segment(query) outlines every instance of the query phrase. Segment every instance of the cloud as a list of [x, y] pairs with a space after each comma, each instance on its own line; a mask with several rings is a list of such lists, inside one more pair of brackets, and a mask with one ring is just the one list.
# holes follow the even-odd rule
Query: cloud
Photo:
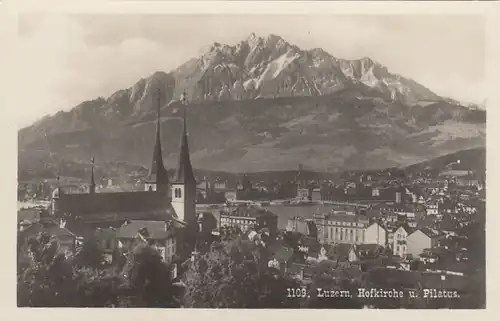
[[[83, 101], [93, 99], [100, 96], [107, 96], [120, 89], [129, 87], [141, 78], [160, 70], [171, 69], [173, 65], [168, 58], [169, 49], [164, 44], [141, 38], [128, 38], [117, 44], [93, 46], [89, 46], [85, 40], [89, 33], [80, 23], [68, 16], [55, 15], [41, 17], [35, 27], [20, 38], [18, 46], [19, 62], [19, 93], [17, 101], [19, 106], [18, 123], [20, 127], [25, 126], [37, 119], [61, 110], [68, 110]], [[181, 62], [180, 57], [173, 63]]]
[[478, 16], [309, 16], [264, 15], [259, 17], [230, 15], [221, 16], [125, 15], [22, 15], [20, 19], [19, 56], [19, 87], [22, 92], [19, 96], [19, 124], [23, 126], [46, 114], [69, 109], [82, 101], [110, 95], [117, 90], [129, 87], [139, 80], [159, 70], [168, 71], [200, 53], [200, 49], [216, 41], [222, 43], [235, 44], [254, 32], [259, 35], [278, 34], [288, 41], [305, 49], [321, 47], [338, 57], [352, 59], [369, 56], [387, 66], [390, 71], [412, 78], [440, 94], [468, 101], [480, 101], [484, 100], [483, 71], [485, 43], [483, 20]]

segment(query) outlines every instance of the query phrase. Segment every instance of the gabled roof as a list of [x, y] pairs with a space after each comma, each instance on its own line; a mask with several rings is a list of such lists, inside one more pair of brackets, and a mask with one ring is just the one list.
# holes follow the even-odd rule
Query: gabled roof
[[18, 210], [18, 222], [26, 221], [31, 223], [36, 222], [40, 220], [40, 209], [32, 208], [28, 209], [22, 209]]
[[294, 251], [288, 247], [280, 246], [279, 248], [275, 250], [274, 257], [278, 262], [289, 262], [289, 261], [292, 257], [294, 255]]
[[117, 230], [113, 228], [97, 228], [94, 232], [94, 237], [99, 240], [111, 240], [115, 238], [117, 234]]
[[360, 244], [356, 246], [357, 248], [357, 252], [359, 253], [363, 251], [371, 252], [372, 253], [376, 253], [377, 251], [381, 251], [385, 248], [381, 245], [377, 244]]
[[332, 253], [336, 260], [337, 259], [341, 259], [339, 260], [346, 259], [347, 259], [351, 250], [351, 249], [355, 251], [355, 246], [352, 244], [342, 243], [338, 243], [340, 244], [336, 244], [333, 249], [333, 253]]
[[405, 223], [397, 225], [396, 229], [393, 231], [397, 231], [399, 228], [403, 228], [406, 231], [408, 235], [412, 233], [413, 230], [408, 224]]
[[230, 214], [231, 216], [246, 217], [252, 217], [256, 218], [264, 216], [272, 216], [276, 217], [277, 215], [270, 211], [266, 208], [244, 206], [240, 206], [231, 211]]
[[182, 228], [184, 225], [180, 222], [176, 220], [166, 221], [146, 221], [136, 220], [125, 224], [116, 232], [116, 237], [120, 239], [132, 239], [136, 237], [139, 232], [144, 239], [159, 240], [163, 240], [168, 238], [174, 235], [175, 229]]
[[40, 223], [36, 223], [31, 225], [19, 233], [23, 237], [25, 237], [29, 235], [34, 235], [38, 233], [43, 232], [50, 234], [51, 236], [55, 236], [59, 238], [64, 237], [77, 237], [72, 232], [65, 228], [61, 228], [60, 226], [56, 225], [43, 225]]

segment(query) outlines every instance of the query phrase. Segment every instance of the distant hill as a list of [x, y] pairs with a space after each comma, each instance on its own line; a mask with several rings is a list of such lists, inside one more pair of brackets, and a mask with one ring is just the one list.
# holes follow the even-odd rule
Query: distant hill
[[459, 171], [475, 171], [479, 173], [484, 174], [486, 170], [486, 149], [483, 147], [464, 150], [454, 153], [449, 154], [430, 160], [416, 164], [411, 165], [405, 168], [405, 171], [410, 172], [424, 171], [425, 170], [442, 171], [446, 168], [448, 168]]

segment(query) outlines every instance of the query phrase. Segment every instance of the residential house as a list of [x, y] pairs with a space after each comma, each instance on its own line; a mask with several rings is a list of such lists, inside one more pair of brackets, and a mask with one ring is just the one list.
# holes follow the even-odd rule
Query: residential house
[[294, 216], [288, 220], [288, 222], [286, 230], [290, 232], [296, 232], [300, 233], [304, 235], [315, 236], [317, 236], [317, 229], [313, 220], [311, 219], [307, 219], [301, 216]]
[[366, 226], [365, 233], [365, 237], [362, 243], [360, 244], [376, 244], [384, 246], [386, 245], [387, 235], [386, 237], [386, 232], [385, 228], [381, 226], [378, 222], [374, 222], [367, 227]]
[[306, 283], [311, 281], [313, 274], [314, 266], [308, 264], [292, 263], [288, 274], [294, 278]]
[[299, 252], [303, 253], [305, 259], [317, 259], [320, 253], [321, 249], [321, 245], [318, 241], [316, 237], [304, 236], [302, 236], [298, 241], [298, 248], [297, 248]]
[[361, 259], [370, 259], [377, 258], [384, 253], [385, 249], [385, 247], [381, 245], [371, 243], [373, 244], [362, 244], [356, 245], [355, 249], [360, 260]]
[[119, 247], [118, 245], [119, 241], [116, 237], [117, 231], [115, 228], [97, 228], [94, 232], [94, 237], [99, 249], [103, 252], [105, 261], [112, 264], [114, 256], [117, 251]]
[[339, 244], [335, 244], [332, 252], [333, 260], [339, 262], [355, 262], [359, 260], [359, 255], [357, 251], [356, 245], [352, 244], [341, 243]]
[[117, 230], [116, 235], [118, 242], [118, 247], [128, 251], [132, 250], [132, 248], [138, 241], [142, 241], [155, 248], [159, 251], [162, 257], [165, 262], [172, 262], [176, 256], [185, 257], [189, 254], [183, 253], [183, 223], [176, 220], [168, 221], [141, 221], [137, 220], [127, 222]]
[[279, 266], [279, 268], [283, 273], [287, 273], [290, 269], [292, 264], [293, 256], [294, 258], [294, 253], [293, 249], [290, 248], [285, 246], [278, 246], [274, 251], [273, 259], [274, 259], [278, 262]]
[[388, 211], [396, 214], [410, 219], [414, 219], [416, 215], [415, 214], [415, 210], [411, 207], [404, 204], [395, 204], [393, 205], [387, 206]]
[[407, 253], [412, 255], [415, 258], [419, 257], [424, 251], [424, 249], [429, 249], [433, 248], [438, 245], [438, 243], [440, 236], [438, 232], [434, 230], [427, 228], [423, 228], [414, 231], [408, 235], [407, 240]]
[[312, 188], [307, 187], [297, 188], [297, 197], [295, 197], [299, 200], [308, 201], [312, 200]]
[[322, 200], [321, 193], [321, 189], [319, 188], [313, 188], [311, 192], [311, 200], [314, 201], [320, 201]]
[[227, 211], [220, 213], [220, 226], [237, 226], [244, 232], [250, 229], [258, 229], [267, 228], [272, 235], [276, 234], [279, 226], [277, 225], [278, 219], [277, 215], [269, 211], [268, 209], [242, 205], [237, 207], [236, 209], [230, 209]]
[[426, 209], [426, 214], [429, 215], [438, 215], [439, 211], [439, 202], [435, 201], [436, 202], [430, 202], [425, 205]]
[[18, 223], [22, 226], [21, 222], [23, 222], [23, 224], [28, 224], [35, 223], [39, 221], [40, 221], [40, 217], [44, 215], [43, 210], [36, 208], [31, 208], [27, 209], [22, 209], [18, 210]]
[[460, 207], [460, 210], [470, 215], [478, 213], [477, 212], [477, 208], [472, 202], [468, 201], [464, 202], [463, 202]]
[[405, 224], [398, 226], [398, 228], [393, 232], [392, 243], [393, 255], [403, 257], [405, 257], [408, 253], [407, 239], [409, 234], [411, 233], [411, 229]]

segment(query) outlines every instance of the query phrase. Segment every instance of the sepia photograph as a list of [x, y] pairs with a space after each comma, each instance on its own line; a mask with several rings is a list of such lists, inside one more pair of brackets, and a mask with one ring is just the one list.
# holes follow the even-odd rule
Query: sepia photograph
[[17, 76], [22, 82], [23, 94], [16, 97], [18, 109], [17, 264], [17, 307], [197, 308], [212, 309], [486, 309], [486, 38], [485, 16], [477, 14], [271, 14], [73, 13], [23, 12], [17, 16]]

